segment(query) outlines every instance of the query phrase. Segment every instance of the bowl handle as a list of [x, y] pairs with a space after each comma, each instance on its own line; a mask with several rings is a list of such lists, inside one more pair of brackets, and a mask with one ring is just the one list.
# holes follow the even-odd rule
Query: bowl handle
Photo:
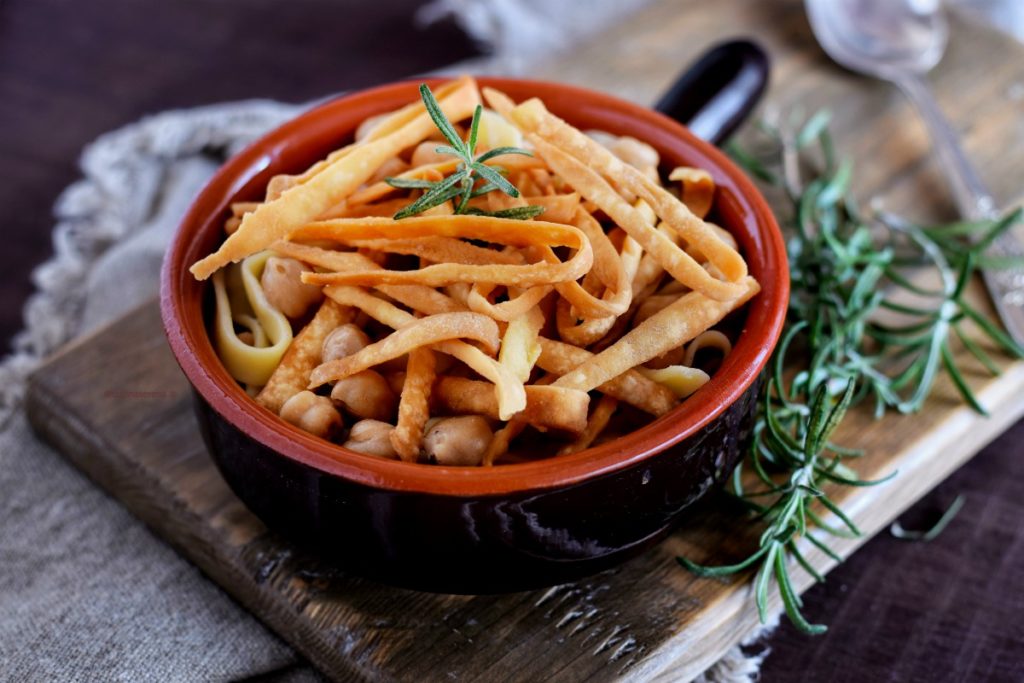
[[758, 102], [768, 83], [770, 67], [770, 59], [761, 47], [748, 39], [737, 39], [717, 44], [706, 52], [680, 75], [655, 106], [658, 111], [686, 125], [695, 135], [716, 145], [721, 144], [744, 122]]

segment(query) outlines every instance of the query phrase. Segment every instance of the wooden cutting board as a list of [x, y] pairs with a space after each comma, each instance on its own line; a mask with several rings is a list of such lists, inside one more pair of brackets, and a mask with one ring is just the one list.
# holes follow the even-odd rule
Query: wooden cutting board
[[[751, 547], [750, 531], [721, 496], [712, 496], [665, 543], [620, 567], [579, 582], [534, 592], [494, 596], [451, 596], [399, 590], [341, 574], [267, 531], [228, 489], [206, 453], [192, 415], [190, 390], [165, 345], [155, 301], [94, 335], [66, 347], [32, 377], [27, 396], [28, 415], [40, 434], [328, 675], [347, 680], [690, 680], [757, 626], [747, 576], [723, 580], [699, 580], [677, 567], [676, 555], [711, 563], [736, 561]], [[703, 2], [658, 2], [534, 75], [603, 89], [649, 103], [696, 54], [720, 37], [754, 34], [776, 58], [770, 106], [783, 112], [796, 102], [810, 112], [827, 103], [834, 110], [840, 148], [859, 162], [858, 192], [885, 195], [890, 207], [922, 220], [948, 217], [952, 211], [941, 176], [928, 158], [925, 132], [896, 92], [836, 70], [818, 53], [797, 3], [722, 0], [711, 10]], [[960, 405], [945, 376], [922, 414], [875, 419], [858, 410], [844, 423], [837, 442], [868, 450], [857, 471], [868, 479], [899, 469], [899, 476], [881, 487], [843, 490], [836, 497], [870, 537], [1024, 413], [1024, 363], [1008, 364], [995, 380], [970, 363], [969, 380], [993, 415], [985, 420]], [[957, 23], [949, 55], [934, 77], [938, 96], [965, 134], [968, 150], [1001, 200], [1014, 201], [1024, 157], [1024, 48], [994, 33]], [[808, 554], [815, 566], [827, 572], [829, 560], [812, 549]], [[850, 554], [863, 539], [834, 543], [842, 555]], [[812, 580], [797, 570], [796, 581], [802, 591]]]

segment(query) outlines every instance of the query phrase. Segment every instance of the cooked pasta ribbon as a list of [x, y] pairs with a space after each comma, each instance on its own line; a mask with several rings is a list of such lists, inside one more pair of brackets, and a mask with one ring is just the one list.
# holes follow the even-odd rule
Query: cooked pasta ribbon
[[[231, 376], [241, 382], [254, 386], [264, 386], [273, 373], [292, 341], [292, 333], [290, 324], [286, 317], [270, 305], [260, 285], [259, 276], [272, 252], [263, 252], [246, 258], [237, 270], [240, 274], [245, 308], [240, 297], [236, 295], [234, 305], [230, 300], [224, 272], [218, 271], [214, 280], [215, 312], [215, 338], [218, 354]], [[259, 347], [248, 344], [241, 340], [235, 332], [235, 316], [250, 310], [270, 345]]]

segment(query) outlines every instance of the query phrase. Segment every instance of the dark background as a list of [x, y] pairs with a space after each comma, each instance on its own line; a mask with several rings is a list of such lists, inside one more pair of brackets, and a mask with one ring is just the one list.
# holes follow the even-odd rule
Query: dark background
[[[82, 147], [103, 132], [164, 109], [253, 97], [266, 97], [299, 102], [428, 70], [477, 54], [474, 44], [451, 21], [419, 30], [411, 16], [420, 3], [412, 0], [343, 1], [333, 0], [178, 0], [169, 3], [126, 0], [0, 0], [0, 205], [4, 210], [0, 256], [0, 349], [21, 326], [21, 306], [31, 290], [29, 271], [50, 254], [51, 207], [59, 192], [77, 177], [77, 157]], [[772, 650], [763, 667], [763, 681], [1024, 681], [1024, 478], [1019, 476], [1024, 422], [992, 445], [903, 517], [906, 526], [929, 526], [958, 493], [966, 495], [965, 507], [940, 538], [930, 543], [905, 543], [882, 533], [805, 596], [807, 616], [833, 626], [825, 636], [802, 636], [786, 623], [768, 642]]]

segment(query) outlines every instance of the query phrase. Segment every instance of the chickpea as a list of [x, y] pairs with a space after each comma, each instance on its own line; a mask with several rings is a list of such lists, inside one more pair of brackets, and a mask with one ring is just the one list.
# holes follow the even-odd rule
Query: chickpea
[[661, 160], [658, 153], [653, 147], [630, 136], [620, 136], [608, 148], [623, 161], [641, 170], [652, 167], [656, 169]]
[[368, 186], [381, 181], [388, 177], [396, 176], [409, 169], [409, 164], [396, 157], [392, 157], [383, 163], [374, 174], [367, 182]]
[[412, 153], [410, 164], [414, 167], [447, 161], [452, 159], [451, 156], [440, 154], [435, 151], [439, 144], [437, 141], [427, 141], [419, 144]]
[[342, 418], [329, 398], [317, 395], [310, 391], [302, 391], [288, 399], [281, 408], [280, 417], [286, 421], [316, 436], [323, 438], [329, 438], [343, 427]]
[[261, 279], [261, 285], [269, 303], [289, 318], [299, 318], [314, 304], [322, 299], [322, 291], [318, 286], [301, 283], [301, 273], [309, 268], [297, 260], [289, 258], [271, 257], [267, 261]]
[[362, 453], [397, 460], [398, 456], [391, 444], [389, 436], [393, 428], [389, 423], [371, 419], [364, 419], [353, 424], [350, 431], [348, 440], [343, 443], [343, 447]]
[[396, 395], [400, 395], [404, 389], [404, 386], [407, 373], [403, 371], [401, 372], [394, 372], [390, 373], [385, 376], [392, 390]]
[[376, 369], [383, 374], [389, 374], [397, 372], [405, 372], [408, 364], [408, 355], [407, 354], [391, 359], [380, 364]]
[[617, 136], [602, 130], [593, 129], [585, 131], [585, 134], [599, 144], [606, 148], [610, 149], [618, 139]]
[[237, 334], [237, 338], [243, 343], [250, 346], [255, 346], [255, 335], [250, 331], [246, 330]]
[[369, 345], [370, 341], [366, 333], [354, 324], [348, 323], [338, 327], [328, 334], [323, 343], [321, 357], [323, 362], [344, 358], [354, 354]]
[[471, 466], [479, 465], [494, 435], [487, 420], [480, 415], [467, 415], [440, 419], [429, 428], [423, 438], [424, 451], [430, 460], [442, 465]]
[[366, 370], [341, 379], [336, 382], [331, 393], [331, 399], [357, 417], [380, 420], [388, 420], [393, 416], [397, 406], [397, 398], [386, 379], [375, 370]]

